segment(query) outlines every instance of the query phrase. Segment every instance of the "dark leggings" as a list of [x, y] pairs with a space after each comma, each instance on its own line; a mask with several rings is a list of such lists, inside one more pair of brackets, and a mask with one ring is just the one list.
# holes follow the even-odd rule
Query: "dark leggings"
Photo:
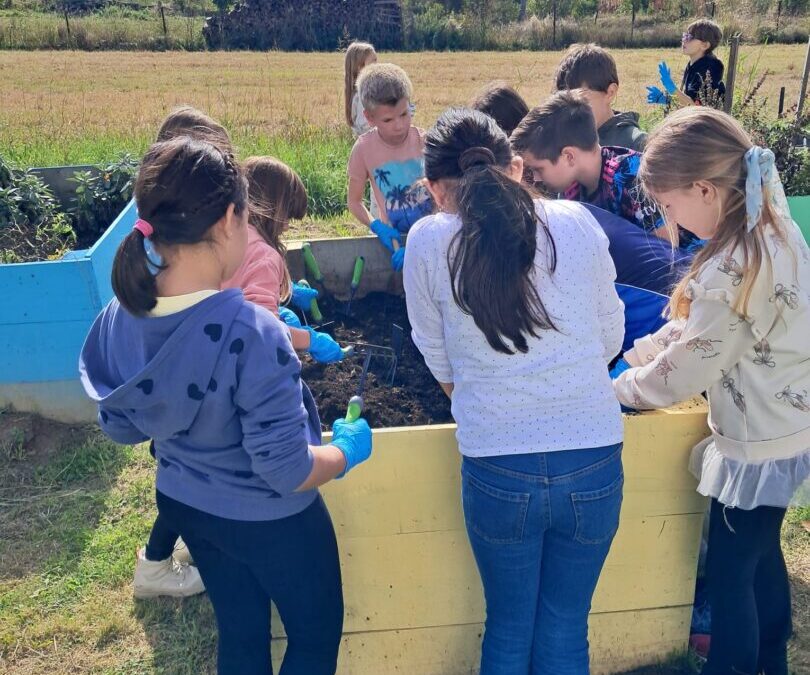
[[320, 496], [301, 513], [274, 521], [239, 521], [220, 518], [189, 507], [157, 492], [159, 514], [182, 535], [199, 570], [215, 611], [219, 633], [218, 675], [267, 675], [272, 673], [270, 653], [270, 601], [275, 603], [287, 634], [287, 648], [280, 671], [281, 675], [331, 675], [335, 673], [343, 623], [343, 601], [337, 543], [329, 514]]
[[[179, 534], [168, 525], [165, 520], [159, 513], [153, 524], [145, 550], [145, 556], [147, 560], [154, 561], [161, 561], [170, 557], [173, 553]], [[156, 453], [154, 441], [150, 440], [149, 451], [154, 460], [156, 458]]]
[[781, 526], [786, 509], [763, 506], [750, 510], [727, 508], [713, 498], [711, 508], [706, 574], [710, 602], [712, 627], [710, 653], [702, 675], [721, 675], [744, 674], [787, 675], [787, 643], [792, 633], [790, 587], [780, 541]]

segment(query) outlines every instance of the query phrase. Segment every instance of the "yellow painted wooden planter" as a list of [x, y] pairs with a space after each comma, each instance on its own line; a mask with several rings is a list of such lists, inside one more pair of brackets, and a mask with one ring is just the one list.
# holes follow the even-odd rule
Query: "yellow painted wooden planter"
[[[322, 490], [337, 529], [343, 573], [346, 615], [338, 673], [345, 675], [381, 675], [400, 672], [415, 675], [452, 675], [477, 672], [484, 610], [482, 589], [465, 531], [460, 499], [460, 460], [452, 424], [374, 430], [374, 457], [344, 480], [332, 482]], [[685, 648], [688, 637], [699, 544], [705, 501], [695, 492], [696, 482], [686, 469], [690, 449], [707, 434], [705, 403], [693, 402], [669, 410], [626, 416], [624, 453], [625, 485], [620, 527], [598, 586], [589, 623], [593, 673], [611, 673], [662, 659], [672, 651]], [[312, 243], [328, 285], [339, 291], [338, 279], [349, 279], [353, 254], [367, 256], [365, 290], [391, 290], [393, 282], [378, 243], [362, 239]], [[290, 251], [290, 264], [295, 276], [304, 276], [297, 250]], [[284, 641], [277, 631], [274, 649], [276, 664], [280, 663]], [[274, 631], [282, 629], [279, 618], [274, 617]]]

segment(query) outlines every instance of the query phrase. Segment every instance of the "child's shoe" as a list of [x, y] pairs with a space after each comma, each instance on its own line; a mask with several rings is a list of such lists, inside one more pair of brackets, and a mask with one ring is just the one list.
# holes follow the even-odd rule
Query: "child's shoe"
[[173, 558], [179, 563], [187, 565], [194, 565], [194, 562], [190, 552], [182, 537], [178, 537], [178, 538], [173, 551]]
[[145, 548], [138, 550], [134, 581], [134, 596], [141, 599], [161, 596], [186, 597], [198, 594], [205, 590], [203, 582], [197, 569], [186, 564], [179, 563], [172, 557], [159, 561], [150, 561], [145, 558]]

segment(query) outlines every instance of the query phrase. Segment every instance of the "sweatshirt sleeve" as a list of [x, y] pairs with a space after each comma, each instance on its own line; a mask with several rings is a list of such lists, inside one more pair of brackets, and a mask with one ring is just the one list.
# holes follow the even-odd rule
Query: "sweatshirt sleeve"
[[243, 446], [250, 457], [254, 473], [262, 477], [273, 490], [283, 495], [292, 493], [310, 474], [314, 460], [308, 444], [307, 430], [307, 413], [304, 405], [300, 375], [300, 363], [280, 322], [257, 307], [252, 332], [245, 337], [245, 345], [237, 364], [237, 387], [234, 393], [234, 402], [238, 407], [243, 435]]
[[[712, 385], [726, 378], [727, 374], [757, 342], [750, 324], [732, 309], [732, 296], [724, 289], [706, 289], [693, 281], [688, 289], [691, 297], [690, 315], [681, 328], [678, 324], [667, 324], [655, 335], [639, 340], [627, 359], [633, 367], [620, 375], [613, 383], [618, 400], [625, 405], [640, 409], [662, 408], [684, 400], [707, 389]], [[730, 391], [731, 395], [741, 397], [740, 392]], [[738, 407], [745, 404], [734, 399]]]
[[600, 327], [600, 337], [604, 350], [604, 359], [609, 363], [621, 350], [624, 337], [624, 305], [619, 297], [615, 287], [616, 277], [616, 269], [609, 251], [609, 240], [591, 213], [584, 210], [583, 217], [589, 221], [590, 229], [595, 233], [594, 276], [596, 280], [597, 308]]
[[431, 293], [430, 264], [436, 264], [437, 260], [429, 258], [431, 251], [438, 251], [438, 247], [430, 245], [426, 239], [430, 232], [424, 227], [419, 227], [410, 233], [406, 248], [403, 280], [409, 321], [412, 328], [412, 339], [424, 358], [426, 364], [435, 378], [442, 383], [453, 383], [453, 371], [446, 351], [443, 322], [440, 308]]

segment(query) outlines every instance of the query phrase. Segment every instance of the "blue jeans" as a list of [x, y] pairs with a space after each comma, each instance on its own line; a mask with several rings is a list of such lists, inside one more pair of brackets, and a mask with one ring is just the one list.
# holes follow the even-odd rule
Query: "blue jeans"
[[589, 671], [587, 629], [592, 596], [619, 522], [623, 483], [621, 444], [601, 448], [483, 458], [464, 458], [462, 465], [462, 495], [466, 526], [483, 585], [486, 604], [486, 619], [481, 661], [480, 675], [587, 675]]

